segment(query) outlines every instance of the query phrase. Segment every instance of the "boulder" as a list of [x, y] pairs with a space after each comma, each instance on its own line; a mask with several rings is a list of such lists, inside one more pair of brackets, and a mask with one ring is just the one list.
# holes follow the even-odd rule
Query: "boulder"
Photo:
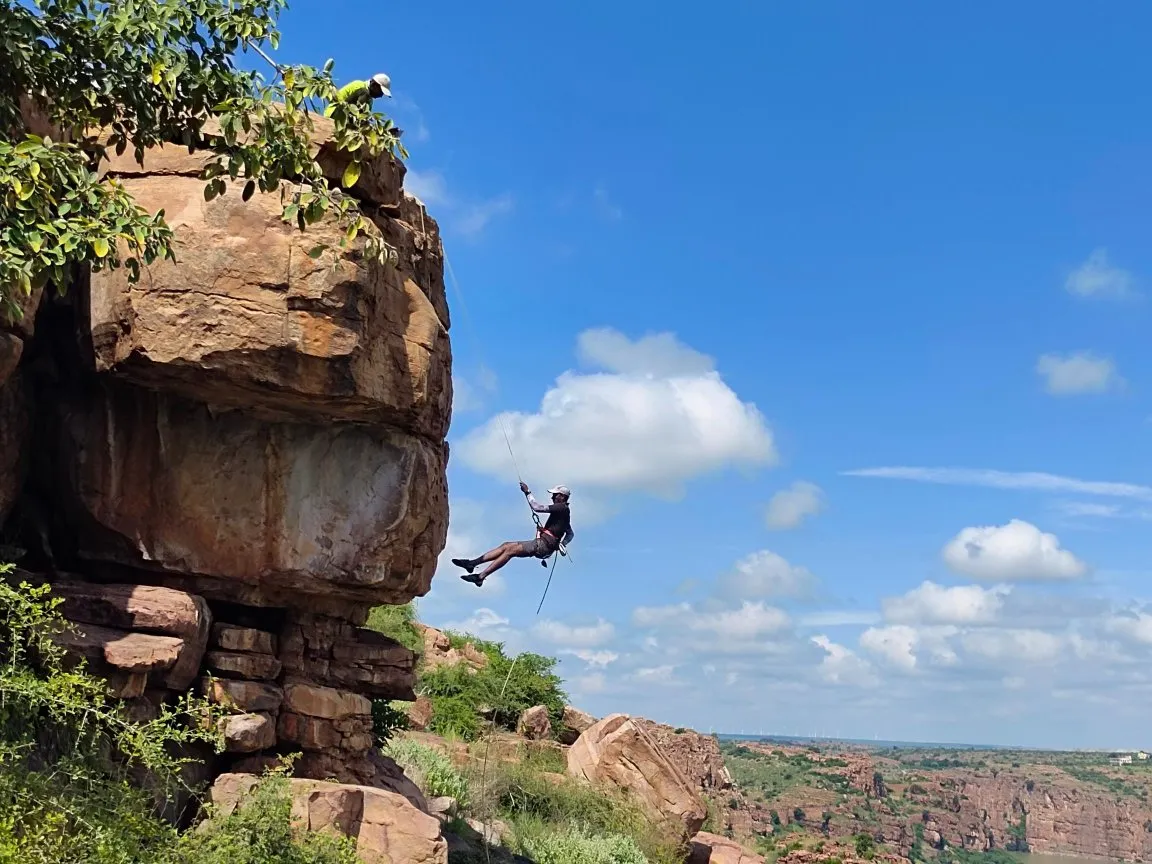
[[665, 757], [637, 723], [625, 714], [615, 714], [604, 718], [586, 730], [568, 750], [567, 759], [568, 773], [596, 784], [612, 786], [632, 794], [653, 821], [675, 826], [682, 839], [686, 840], [698, 832], [706, 816], [705, 805], [688, 781]]
[[521, 715], [517, 724], [517, 733], [523, 737], [532, 740], [543, 740], [551, 737], [552, 730], [548, 710], [545, 706], [539, 705], [526, 709]]
[[217, 651], [211, 651], [206, 654], [206, 664], [209, 669], [223, 676], [262, 680], [275, 680], [282, 669], [280, 661], [268, 655], [251, 654]]
[[275, 636], [270, 633], [250, 628], [240, 627], [227, 624], [215, 624], [212, 629], [212, 647], [228, 651], [235, 651], [276, 655]]
[[269, 715], [257, 713], [228, 716], [220, 720], [220, 729], [224, 737], [226, 752], [251, 753], [272, 747], [276, 742], [276, 723]]
[[175, 665], [184, 646], [183, 641], [179, 638], [128, 632], [86, 624], [80, 624], [57, 635], [58, 642], [69, 651], [95, 663], [96, 672], [104, 672], [108, 666], [113, 671], [131, 673], [146, 673], [169, 669]]
[[219, 678], [203, 680], [200, 688], [208, 700], [214, 703], [237, 708], [249, 712], [278, 712], [285, 696], [280, 688], [273, 685], [252, 681]]
[[71, 581], [55, 582], [52, 587], [53, 594], [62, 598], [61, 613], [73, 622], [180, 637], [183, 646], [180, 656], [166, 678], [165, 685], [174, 690], [186, 690], [196, 679], [208, 640], [211, 616], [207, 603], [201, 598], [188, 593], [161, 587], [124, 584], [94, 584]]
[[424, 732], [428, 730], [434, 715], [433, 704], [428, 697], [421, 695], [412, 703], [406, 706], [405, 710], [408, 720], [409, 728], [414, 731]]
[[453, 648], [447, 634], [426, 625], [416, 624], [421, 631], [424, 647], [422, 662], [426, 668], [433, 669], [444, 666], [454, 666], [464, 662], [474, 669], [485, 668], [489, 658], [471, 644], [466, 644], [460, 649]]
[[354, 715], [371, 716], [371, 700], [357, 694], [330, 688], [298, 683], [293, 683], [285, 687], [285, 706], [290, 710], [307, 716], [334, 720]]
[[85, 517], [77, 541], [82, 557], [138, 567], [145, 564], [179, 574], [202, 595], [258, 605], [305, 606], [302, 596], [366, 607], [380, 603], [404, 603], [427, 591], [446, 532], [445, 446], [386, 426], [276, 423], [259, 420], [252, 412], [217, 411], [204, 404], [103, 380], [63, 420], [66, 425], [57, 460]]
[[705, 832], [699, 832], [691, 840], [688, 864], [765, 864], [765, 857], [746, 850], [735, 841], [725, 837]]
[[[163, 148], [166, 152], [164, 174], [147, 173], [148, 155], [141, 173], [121, 176], [125, 187], [149, 213], [163, 208], [178, 241], [177, 262], [157, 262], [147, 267], [147, 276], [132, 286], [124, 270], [92, 273], [89, 312], [97, 369], [140, 384], [284, 420], [345, 421], [386, 425], [438, 442], [446, 434], [450, 418], [452, 389], [447, 327], [413, 269], [405, 260], [397, 267], [381, 265], [365, 254], [363, 237], [341, 250], [344, 231], [334, 217], [323, 218], [303, 232], [282, 220], [282, 196], [297, 189], [285, 180], [282, 190], [242, 200], [243, 180], [228, 183], [227, 193], [205, 202], [203, 181], [193, 175], [204, 162], [201, 154], [188, 155], [185, 148]], [[308, 253], [320, 245], [330, 250], [315, 259]], [[178, 161], [186, 159], [188, 172], [178, 171]]]
[[[354, 839], [359, 859], [367, 864], [447, 864], [447, 843], [441, 836], [439, 819], [419, 810], [402, 795], [382, 789], [302, 779], [289, 780], [293, 799], [292, 814], [297, 824], [310, 831], [336, 831]], [[249, 774], [224, 774], [217, 778], [210, 792], [215, 816], [222, 817], [234, 811], [251, 792], [259, 778]]]
[[677, 728], [635, 717], [635, 721], [668, 759], [689, 781], [696, 789], [706, 792], [731, 788], [732, 778], [724, 763], [717, 739], [710, 735], [704, 735], [690, 729]]
[[561, 727], [558, 734], [558, 738], [562, 744], [570, 745], [576, 741], [580, 734], [597, 722], [593, 716], [572, 706], [565, 706], [564, 708]]

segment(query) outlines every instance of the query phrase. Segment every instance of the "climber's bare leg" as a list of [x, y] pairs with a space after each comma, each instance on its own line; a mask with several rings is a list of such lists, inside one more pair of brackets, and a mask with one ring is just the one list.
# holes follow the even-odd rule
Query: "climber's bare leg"
[[[460, 578], [480, 585], [490, 575], [504, 566], [514, 557], [530, 557], [534, 552], [525, 548], [526, 544], [516, 541], [508, 541], [474, 559], [453, 559], [453, 563], [467, 570], [468, 574]], [[488, 567], [480, 574], [472, 575], [473, 568], [482, 563], [489, 563]]]

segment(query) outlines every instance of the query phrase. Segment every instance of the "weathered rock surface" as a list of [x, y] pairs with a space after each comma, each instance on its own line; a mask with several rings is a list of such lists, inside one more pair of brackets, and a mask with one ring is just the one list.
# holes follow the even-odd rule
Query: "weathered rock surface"
[[667, 758], [689, 781], [697, 789], [707, 792], [719, 789], [726, 789], [732, 787], [732, 779], [724, 763], [717, 739], [688, 729], [677, 730], [672, 727], [642, 718], [633, 719]]
[[[355, 839], [358, 857], [367, 864], [447, 864], [447, 842], [441, 837], [439, 820], [415, 807], [402, 795], [382, 789], [293, 778], [291, 784], [293, 799], [292, 816], [301, 827], [314, 831], [334, 830]], [[234, 812], [259, 779], [251, 774], [223, 774], [216, 779], [211, 791], [211, 801], [221, 816]]]
[[229, 716], [221, 720], [221, 728], [225, 741], [225, 748], [228, 752], [251, 753], [266, 749], [276, 744], [276, 724], [270, 715], [255, 713]]
[[705, 832], [699, 832], [691, 840], [688, 864], [764, 864], [765, 860], [763, 856], [748, 851], [735, 841], [722, 836]]
[[476, 669], [484, 668], [488, 662], [488, 658], [472, 644], [466, 644], [460, 649], [453, 648], [447, 634], [422, 624], [416, 624], [421, 631], [424, 644], [422, 663], [426, 668], [431, 669], [465, 663]]
[[[93, 274], [90, 316], [97, 367], [138, 383], [283, 420], [346, 420], [392, 426], [440, 442], [447, 430], [452, 397], [447, 327], [413, 273], [379, 265], [355, 251], [341, 252], [342, 228], [332, 219], [321, 220], [302, 233], [281, 219], [281, 194], [256, 194], [246, 203], [241, 196], [243, 181], [232, 182], [226, 194], [206, 203], [198, 174], [204, 159], [179, 147], [167, 147], [161, 175], [149, 173], [150, 154], [143, 167], [116, 165], [125, 187], [149, 212], [163, 208], [179, 239], [178, 262], [154, 263], [140, 282], [130, 286], [123, 270]], [[330, 247], [337, 260], [310, 257], [308, 251], [321, 244]], [[398, 182], [388, 195], [398, 207]]]
[[52, 587], [53, 594], [62, 598], [61, 611], [71, 621], [141, 632], [172, 635], [179, 638], [182, 644], [179, 656], [164, 685], [173, 690], [186, 690], [197, 677], [207, 644], [211, 622], [211, 614], [207, 603], [201, 598], [188, 593], [165, 588], [141, 585], [109, 584], [100, 585], [78, 582], [55, 582]]
[[386, 427], [342, 424], [327, 426], [266, 422], [240, 411], [217, 412], [198, 402], [106, 381], [70, 413], [59, 460], [72, 477], [74, 495], [90, 520], [105, 529], [101, 537], [89, 530], [78, 537], [84, 557], [130, 565], [158, 565], [206, 594], [258, 605], [294, 605], [305, 595], [363, 603], [402, 603], [426, 591], [445, 535], [446, 490], [444, 446]]
[[561, 743], [568, 745], [574, 743], [581, 733], [592, 726], [597, 721], [593, 716], [570, 705], [564, 708], [561, 727], [557, 736]]
[[545, 740], [551, 737], [552, 729], [548, 710], [543, 704], [526, 709], [520, 716], [517, 726], [517, 733], [523, 737], [532, 740]]
[[[414, 699], [416, 655], [395, 641], [361, 626], [374, 604], [406, 602], [427, 592], [447, 531], [446, 441], [451, 415], [451, 356], [439, 229], [420, 204], [402, 192], [403, 168], [385, 156], [365, 164], [354, 190], [373, 226], [398, 254], [397, 265], [368, 260], [363, 237], [341, 250], [339, 225], [326, 218], [302, 233], [280, 220], [280, 194], [257, 194], [245, 203], [239, 182], [209, 203], [198, 175], [206, 156], [167, 146], [148, 151], [141, 167], [127, 154], [107, 168], [146, 210], [163, 210], [176, 235], [177, 263], [156, 263], [132, 286], [125, 271], [91, 274], [62, 298], [27, 297], [28, 316], [16, 323], [0, 319], [0, 529], [31, 539], [27, 562], [47, 560], [70, 575], [53, 583], [79, 633], [64, 637], [74, 653], [88, 658], [132, 711], [146, 717], [190, 687], [238, 713], [221, 721], [228, 753], [219, 764], [261, 768], [296, 750], [296, 775], [385, 789], [418, 813], [427, 802], [394, 762], [373, 749], [370, 699]], [[442, 860], [442, 844], [406, 845], [418, 822], [374, 814], [357, 836], [378, 852], [391, 842], [405, 861]], [[339, 176], [349, 157], [334, 150], [329, 122], [318, 117], [314, 150], [328, 175]], [[307, 252], [324, 243], [331, 248], [317, 259]], [[363, 809], [384, 807], [375, 797]]]
[[664, 756], [654, 742], [632, 718], [622, 714], [615, 714], [604, 718], [582, 733], [567, 753], [568, 773], [594, 783], [612, 785], [632, 793], [654, 820], [676, 825], [685, 840], [698, 833], [706, 816], [705, 805], [683, 774]]
[[421, 695], [414, 701], [405, 706], [405, 712], [408, 718], [409, 728], [414, 731], [422, 732], [427, 731], [433, 718], [434, 711], [432, 702], [428, 697]]

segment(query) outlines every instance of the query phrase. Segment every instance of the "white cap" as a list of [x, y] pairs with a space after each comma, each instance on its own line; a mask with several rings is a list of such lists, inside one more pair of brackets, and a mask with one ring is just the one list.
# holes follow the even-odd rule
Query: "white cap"
[[384, 73], [378, 73], [373, 75], [371, 80], [381, 87], [384, 96], [391, 97], [390, 86], [390, 79], [388, 75]]
[[559, 485], [548, 490], [549, 494], [561, 494], [569, 497], [571, 493], [569, 488], [563, 485]]

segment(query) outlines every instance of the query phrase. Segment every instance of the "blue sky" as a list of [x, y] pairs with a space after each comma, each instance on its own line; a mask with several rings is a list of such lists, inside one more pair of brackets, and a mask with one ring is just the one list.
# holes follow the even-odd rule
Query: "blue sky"
[[[411, 157], [408, 186], [439, 221], [467, 309], [450, 293], [457, 399], [451, 437], [449, 546], [420, 615], [435, 626], [465, 626], [517, 648], [556, 654], [574, 702], [598, 714], [624, 710], [695, 728], [1056, 746], [1146, 746], [1152, 693], [1152, 609], [1147, 610], [1152, 542], [1152, 246], [1152, 117], [1146, 107], [1152, 7], [1134, 4], [725, 3], [707, 8], [590, 2], [561, 9], [527, 3], [396, 5], [344, 2], [335, 7], [301, 3], [284, 15], [283, 59], [319, 63], [331, 55], [341, 81], [386, 70]], [[514, 562], [481, 590], [461, 582], [446, 558], [532, 533], [495, 415], [503, 413], [524, 478], [538, 491], [560, 481], [573, 487], [574, 563], [561, 562], [541, 616], [534, 614], [546, 573], [534, 562]]]

